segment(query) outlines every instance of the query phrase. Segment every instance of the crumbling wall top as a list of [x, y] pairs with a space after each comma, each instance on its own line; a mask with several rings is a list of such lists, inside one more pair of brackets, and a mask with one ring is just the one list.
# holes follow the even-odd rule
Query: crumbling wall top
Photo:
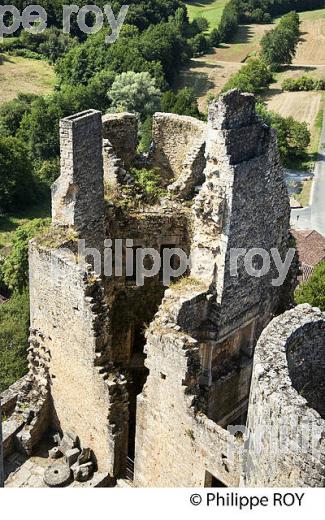
[[253, 124], [257, 121], [256, 111], [255, 110], [256, 100], [253, 94], [243, 93], [237, 89], [233, 89], [223, 95], [209, 106], [209, 125], [214, 129], [218, 130], [227, 129], [225, 130], [236, 129], [249, 126]]

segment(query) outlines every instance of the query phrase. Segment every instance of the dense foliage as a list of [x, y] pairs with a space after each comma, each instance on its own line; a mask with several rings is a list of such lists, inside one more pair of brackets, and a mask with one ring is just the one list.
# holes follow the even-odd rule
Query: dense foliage
[[198, 118], [201, 118], [202, 116], [199, 111], [196, 97], [194, 91], [190, 87], [186, 87], [176, 92], [168, 91], [163, 94], [161, 103], [161, 107], [163, 112], [179, 114], [180, 115], [185, 115]]
[[283, 91], [306, 91], [321, 90], [325, 90], [325, 79], [316, 79], [309, 76], [303, 76], [299, 78], [288, 78], [283, 81], [282, 86]]
[[27, 288], [28, 282], [28, 247], [29, 241], [33, 238], [40, 232], [45, 230], [50, 224], [49, 220], [45, 219], [36, 219], [19, 227], [14, 234], [12, 241], [12, 247], [9, 255], [3, 260], [1, 267], [1, 278], [3, 283], [12, 291], [22, 293]]
[[5, 212], [9, 209], [20, 209], [30, 205], [35, 198], [35, 184], [33, 174], [33, 167], [31, 161], [28, 160], [26, 147], [22, 141], [14, 137], [0, 137], [0, 170], [1, 174], [0, 191], [0, 212]]
[[55, 63], [59, 57], [63, 56], [68, 50], [78, 43], [78, 39], [62, 32], [62, 31], [54, 27], [52, 27], [40, 33], [34, 33], [26, 31], [22, 31], [19, 38], [5, 39], [0, 45], [0, 50], [27, 57], [40, 58], [47, 58], [50, 63]]
[[269, 86], [273, 80], [273, 76], [268, 67], [261, 59], [250, 59], [236, 74], [231, 77], [224, 87], [223, 92], [235, 88], [237, 88], [243, 91], [256, 94], [259, 93]]
[[29, 326], [29, 299], [28, 292], [26, 291], [21, 294], [15, 293], [9, 301], [0, 306], [0, 392], [4, 391], [8, 387], [27, 373], [27, 354]]
[[301, 284], [296, 291], [295, 297], [297, 304], [309, 303], [311, 306], [320, 308], [323, 311], [325, 311], [325, 261], [323, 261], [315, 268], [314, 272], [308, 282]]
[[273, 29], [264, 35], [261, 41], [261, 57], [270, 68], [277, 71], [281, 65], [290, 64], [295, 54], [297, 45], [300, 37], [300, 27], [299, 14], [292, 12], [282, 17], [278, 25]]
[[222, 18], [219, 27], [213, 29], [211, 36], [213, 40], [213, 44], [216, 45], [221, 42], [227, 42], [231, 40], [237, 28], [239, 23], [270, 23], [273, 17], [292, 11], [296, 12], [315, 9], [324, 7], [324, 0], [231, 0], [224, 9]]
[[287, 166], [292, 166], [296, 161], [307, 158], [307, 150], [310, 143], [311, 136], [306, 123], [304, 122], [299, 122], [290, 117], [283, 117], [276, 113], [268, 110], [261, 102], [258, 106], [258, 113], [265, 123], [271, 126], [276, 130], [279, 149], [283, 163]]

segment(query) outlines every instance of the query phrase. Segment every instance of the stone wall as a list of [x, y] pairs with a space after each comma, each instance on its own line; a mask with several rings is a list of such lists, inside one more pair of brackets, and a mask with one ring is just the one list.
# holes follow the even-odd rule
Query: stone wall
[[[121, 240], [122, 254], [124, 267], [120, 277], [113, 273], [112, 277], [105, 278], [105, 297], [111, 309], [111, 342], [113, 361], [119, 365], [128, 366], [130, 359], [130, 334], [131, 328], [143, 329], [150, 324], [161, 302], [166, 289], [159, 273], [152, 277], [145, 279], [143, 286], [137, 286], [135, 277], [126, 277], [126, 243], [132, 244], [133, 256], [137, 247], [153, 249], [160, 255], [163, 247], [177, 247], [189, 254], [190, 240], [188, 232], [188, 211], [180, 205], [175, 212], [175, 206], [167, 207], [152, 207], [145, 210], [122, 212], [112, 205], [108, 211], [106, 217], [106, 238], [112, 240], [115, 247], [115, 240]], [[152, 266], [152, 257], [146, 256], [144, 263], [145, 267], [150, 270]], [[132, 254], [132, 250], [129, 246], [128, 252]], [[117, 246], [114, 249], [117, 254]]]
[[22, 388], [26, 382], [27, 376], [24, 376], [23, 378], [17, 381], [6, 390], [2, 392], [1, 396], [1, 400], [2, 414], [8, 417], [14, 412], [19, 394], [22, 390]]
[[250, 434], [248, 445], [248, 451], [244, 468], [245, 476], [241, 484], [252, 487], [324, 487], [325, 481], [325, 422], [318, 412], [323, 413], [324, 402], [322, 393], [324, 368], [325, 314], [305, 304], [275, 319], [265, 330], [256, 347], [252, 385], [249, 408], [248, 427]]
[[138, 399], [136, 450], [135, 467], [135, 485], [139, 487], [205, 487], [207, 475], [212, 475], [226, 485], [235, 487], [239, 485], [240, 467], [239, 443], [230, 434], [201, 413], [196, 412], [196, 402], [200, 397], [196, 384], [200, 368], [198, 343], [192, 338], [168, 327], [164, 328], [157, 325], [149, 330], [147, 347], [148, 359], [146, 363], [150, 373], [142, 395]]
[[[205, 471], [227, 485], [237, 485], [239, 481], [239, 467], [230, 467], [226, 452], [234, 440], [224, 428], [247, 412], [255, 344], [261, 332], [278, 308], [283, 289], [272, 285], [272, 279], [277, 278], [274, 265], [265, 277], [253, 278], [244, 268], [243, 262], [238, 263], [238, 277], [232, 278], [230, 271], [230, 251], [234, 248], [263, 248], [270, 252], [271, 248], [277, 248], [281, 256], [285, 256], [289, 246], [289, 202], [274, 133], [256, 117], [254, 96], [232, 91], [210, 106], [206, 148], [207, 166], [204, 172], [205, 181], [199, 195], [194, 199], [192, 226], [193, 236], [191, 245], [192, 263], [190, 277], [168, 291], [149, 331], [147, 348], [149, 376], [142, 395], [138, 400], [139, 413], [137, 422], [136, 483], [157, 486], [203, 486], [205, 481]], [[201, 390], [190, 388], [195, 397], [190, 401], [187, 380], [189, 376], [180, 360], [185, 356], [188, 364], [192, 358], [192, 350], [186, 346], [185, 334], [189, 334], [199, 355], [199, 368], [196, 374], [196, 383], [201, 383]], [[163, 127], [164, 116], [158, 115], [159, 128], [168, 136], [168, 114]], [[200, 430], [198, 419], [213, 426], [213, 440], [207, 437], [210, 428]], [[173, 330], [173, 341], [169, 341], [167, 330]]]
[[185, 189], [186, 196], [190, 190], [186, 184], [186, 178], [190, 179], [189, 184], [193, 185], [201, 179], [205, 165], [204, 154], [206, 135], [206, 125], [197, 119], [186, 116], [180, 116], [175, 114], [155, 113], [153, 120], [153, 143], [151, 152], [149, 158], [149, 162], [155, 167], [159, 168], [163, 182], [166, 186], [173, 183], [179, 179], [179, 183], [172, 188], [172, 191], [181, 192]]
[[252, 277], [245, 268], [243, 255], [239, 255], [237, 277], [231, 274], [230, 256], [232, 251], [240, 249], [246, 252], [260, 247], [270, 254], [272, 248], [276, 248], [282, 258], [285, 258], [289, 245], [289, 223], [290, 209], [288, 196], [274, 132], [259, 121], [255, 113], [255, 100], [253, 96], [235, 90], [223, 95], [217, 103], [210, 106], [208, 128], [206, 181], [195, 203], [195, 231], [192, 249], [194, 259], [192, 272], [193, 276], [202, 276], [215, 287], [219, 309], [217, 318], [219, 323], [219, 336], [229, 333], [229, 323], [236, 329], [240, 322], [247, 321], [247, 316], [256, 307], [256, 316], [276, 312], [282, 293], [281, 288], [272, 286], [272, 281], [278, 277], [274, 262], [266, 275], [261, 277]]
[[121, 470], [119, 464], [125, 460], [120, 451], [126, 450], [127, 430], [127, 396], [125, 388], [126, 382], [113, 368], [109, 369], [109, 353], [107, 349], [108, 327], [108, 312], [103, 300], [103, 290], [99, 280], [94, 273], [78, 265], [73, 257], [59, 250], [51, 251], [34, 242], [30, 248], [30, 286], [32, 335], [41, 337], [41, 343], [36, 341], [30, 357], [31, 369], [39, 375], [39, 352], [41, 348], [48, 352], [48, 366], [44, 368], [44, 376], [48, 378], [53, 406], [51, 421], [53, 427], [62, 431], [72, 431], [78, 435], [82, 446], [88, 446], [94, 450], [100, 472], [108, 472], [114, 477]]
[[86, 241], [88, 247], [96, 247], [102, 239], [103, 233], [104, 203], [103, 160], [102, 126], [101, 113], [94, 110], [89, 110], [61, 120], [60, 127], [61, 159], [61, 174], [52, 187], [52, 214], [53, 224], [59, 226], [74, 226], [75, 231], [81, 234]]
[[116, 157], [122, 160], [123, 164], [126, 169], [130, 168], [135, 158], [138, 141], [138, 121], [136, 116], [132, 113], [122, 112], [124, 113], [106, 114], [102, 117], [103, 133], [103, 138], [109, 142]]

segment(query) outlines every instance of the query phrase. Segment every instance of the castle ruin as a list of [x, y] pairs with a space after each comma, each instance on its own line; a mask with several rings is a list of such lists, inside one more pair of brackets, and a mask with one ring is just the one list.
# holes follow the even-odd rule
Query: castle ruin
[[[62, 120], [60, 128], [61, 146], [61, 174], [52, 189], [52, 229], [30, 243], [30, 282], [31, 316], [29, 371], [12, 400], [10, 418], [4, 423], [3, 442], [5, 458], [17, 449], [30, 456], [48, 431], [55, 432], [58, 443], [67, 442], [70, 458], [77, 445], [91, 450], [93, 467], [103, 485], [147, 487], [325, 486], [324, 443], [324, 339], [325, 315], [305, 305], [291, 310], [295, 276], [292, 268], [283, 284], [273, 284], [279, 274], [273, 261], [264, 276], [252, 276], [239, 253], [234, 277], [232, 251], [276, 250], [284, 260], [290, 249], [290, 206], [274, 131], [262, 123], [256, 114], [254, 96], [233, 90], [211, 105], [207, 124], [190, 117], [158, 113], [153, 118], [153, 144], [147, 157], [137, 157], [138, 129], [136, 116], [127, 113], [102, 115], [93, 109]], [[186, 273], [166, 287], [161, 270], [138, 286], [135, 276], [125, 271], [126, 257], [141, 248], [153, 248], [162, 258], [165, 250], [179, 248], [192, 258]], [[128, 207], [123, 200], [124, 187], [133, 187], [132, 167], [157, 169], [164, 193], [156, 204], [136, 203]], [[120, 249], [122, 260], [110, 276], [97, 273], [91, 251], [83, 262], [76, 249], [76, 240], [85, 239], [86, 247], [103, 255], [106, 244]], [[282, 454], [273, 450], [267, 434], [272, 430], [276, 439], [281, 428], [290, 434], [291, 441]], [[297, 418], [306, 429], [295, 428]], [[145, 266], [150, 270], [150, 258], [144, 258]], [[170, 258], [176, 274], [179, 266]], [[257, 272], [262, 268], [256, 260], [254, 268]], [[251, 434], [246, 438], [245, 425]]]

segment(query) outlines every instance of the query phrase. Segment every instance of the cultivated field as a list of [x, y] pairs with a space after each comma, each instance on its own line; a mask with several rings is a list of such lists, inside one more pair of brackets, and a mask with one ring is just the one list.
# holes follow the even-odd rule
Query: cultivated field
[[182, 88], [186, 86], [193, 88], [197, 97], [199, 98], [199, 108], [204, 113], [207, 109], [208, 95], [217, 96], [227, 82], [230, 77], [240, 69], [248, 56], [257, 52], [261, 38], [266, 31], [273, 27], [273, 25], [241, 25], [231, 44], [225, 44], [217, 48], [214, 48], [212, 52], [199, 58], [191, 59], [190, 66], [181, 72], [180, 77], [175, 86], [178, 88]]
[[40, 60], [27, 59], [20, 57], [15, 57], [1, 54], [0, 57], [0, 104], [15, 98], [19, 92], [26, 93], [43, 94], [51, 91], [55, 82], [55, 75], [52, 67], [46, 61]]
[[284, 79], [289, 78], [296, 78], [306, 75], [318, 78], [325, 78], [325, 10], [318, 10], [299, 14], [302, 21], [301, 28], [302, 35], [293, 64], [280, 74], [275, 75], [277, 81], [271, 87], [266, 97], [268, 108], [276, 112], [285, 117], [291, 116], [295, 119], [302, 122], [305, 121], [308, 125], [312, 135], [311, 151], [316, 151], [318, 148], [319, 137], [321, 128], [322, 114], [325, 104], [325, 96], [323, 92], [282, 92], [281, 85]]
[[322, 97], [322, 93], [318, 92], [284, 92], [270, 97], [268, 104], [269, 109], [278, 113], [284, 117], [287, 117], [291, 116], [298, 121], [303, 122], [305, 121], [309, 126], [311, 130], [321, 106]]
[[296, 55], [293, 64], [296, 65], [325, 65], [325, 17], [317, 20], [306, 20], [302, 22], [301, 27], [302, 36], [298, 46]]
[[250, 25], [241, 25], [235, 35], [231, 43], [227, 44], [223, 44], [219, 47], [214, 49], [214, 53], [213, 56], [216, 61], [239, 62], [244, 62], [249, 55], [254, 55], [259, 49], [260, 42], [264, 34], [275, 26], [274, 24], [254, 24]]
[[203, 16], [209, 21], [210, 25], [210, 30], [218, 26], [221, 19], [224, 8], [229, 1], [230, 0], [189, 0], [184, 3], [186, 3], [190, 20], [193, 20], [194, 18]]
[[235, 73], [241, 68], [242, 64], [233, 62], [221, 62], [215, 61], [210, 64], [210, 54], [201, 58], [192, 59], [188, 68], [182, 71], [176, 85], [177, 88], [192, 87], [198, 100], [199, 108], [203, 113], [207, 111], [208, 96], [217, 96], [221, 91], [231, 75]]

